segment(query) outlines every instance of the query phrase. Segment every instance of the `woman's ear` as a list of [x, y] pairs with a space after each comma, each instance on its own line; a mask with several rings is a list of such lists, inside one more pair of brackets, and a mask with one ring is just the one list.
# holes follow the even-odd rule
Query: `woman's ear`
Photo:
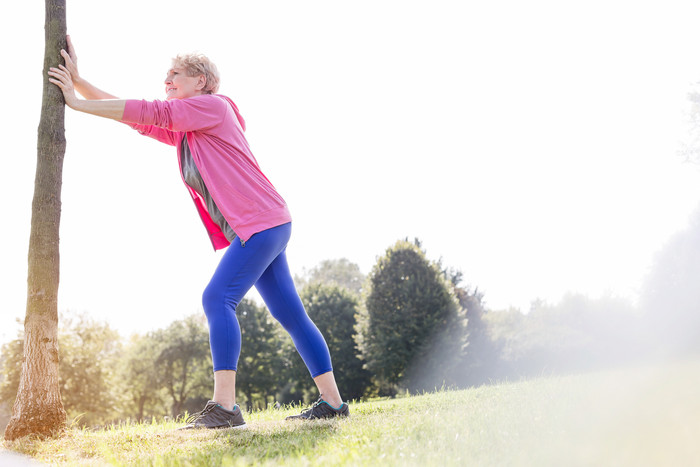
[[206, 84], [206, 76], [202, 74], [200, 76], [199, 74], [198, 81], [196, 87], [197, 90], [201, 91], [205, 88]]

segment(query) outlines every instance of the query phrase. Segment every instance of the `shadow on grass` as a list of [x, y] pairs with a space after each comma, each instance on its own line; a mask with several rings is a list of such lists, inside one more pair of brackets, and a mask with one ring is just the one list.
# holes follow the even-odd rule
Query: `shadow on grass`
[[315, 452], [332, 438], [341, 430], [344, 420], [320, 420], [308, 422], [257, 422], [244, 429], [217, 430], [213, 432], [182, 432], [161, 434], [162, 441], [169, 441], [169, 446], [178, 446], [174, 449], [165, 449], [158, 454], [158, 459], [168, 465], [173, 462], [178, 463], [201, 465], [219, 465], [228, 460], [248, 460], [253, 462], [300, 458]]

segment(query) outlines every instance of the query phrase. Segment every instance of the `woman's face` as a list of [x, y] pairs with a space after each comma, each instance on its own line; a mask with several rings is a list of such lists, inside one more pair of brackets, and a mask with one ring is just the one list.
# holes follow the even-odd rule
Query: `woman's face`
[[193, 77], [188, 76], [184, 68], [176, 66], [169, 70], [165, 82], [166, 100], [177, 99], [183, 99], [201, 94], [205, 83], [205, 79], [203, 75]]

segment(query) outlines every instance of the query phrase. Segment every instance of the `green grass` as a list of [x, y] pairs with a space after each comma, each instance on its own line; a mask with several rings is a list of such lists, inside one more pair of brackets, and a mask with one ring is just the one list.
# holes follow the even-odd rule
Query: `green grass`
[[700, 454], [700, 361], [688, 361], [668, 364], [564, 377], [544, 377], [528, 381], [505, 383], [458, 391], [443, 391], [410, 397], [351, 404], [351, 419], [308, 422], [284, 422], [284, 417], [298, 410], [269, 410], [245, 414], [249, 430], [176, 431], [176, 423], [133, 424], [96, 431], [72, 429], [60, 438], [45, 440], [22, 440], [4, 444], [4, 449], [26, 454], [36, 460], [56, 465], [151, 465], [155, 466], [236, 465], [467, 465], [598, 466], [699, 465]]

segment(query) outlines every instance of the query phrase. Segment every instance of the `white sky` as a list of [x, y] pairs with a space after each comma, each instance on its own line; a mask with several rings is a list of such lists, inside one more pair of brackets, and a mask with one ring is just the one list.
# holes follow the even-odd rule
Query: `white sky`
[[[699, 167], [682, 163], [676, 153], [683, 135], [687, 92], [700, 78], [700, 31], [693, 2], [549, 1], [279, 1], [136, 1], [104, 2], [68, 0], [68, 27], [78, 51], [81, 74], [99, 87], [124, 98], [162, 99], [164, 74], [177, 52], [197, 50], [210, 55], [222, 72], [221, 92], [235, 100], [248, 124], [248, 140], [262, 167], [291, 207], [295, 230], [287, 253], [294, 273], [326, 259], [346, 257], [367, 273], [386, 248], [402, 237], [420, 238], [430, 257], [462, 270], [467, 282], [484, 290], [489, 308], [526, 307], [536, 297], [555, 303], [568, 290], [596, 296], [608, 293], [634, 298], [654, 255], [672, 233], [682, 228], [700, 201]], [[201, 309], [200, 295], [218, 261], [178, 174], [174, 148], [154, 142], [117, 123], [68, 110], [61, 229], [61, 277], [59, 310], [85, 311], [126, 333], [152, 330]], [[25, 311], [27, 255], [41, 97], [43, 54], [43, 2], [15, 2], [12, 13], [0, 18], [0, 38], [5, 45], [1, 126], [6, 161], [0, 193], [3, 202], [0, 256], [0, 342], [14, 337]]]

